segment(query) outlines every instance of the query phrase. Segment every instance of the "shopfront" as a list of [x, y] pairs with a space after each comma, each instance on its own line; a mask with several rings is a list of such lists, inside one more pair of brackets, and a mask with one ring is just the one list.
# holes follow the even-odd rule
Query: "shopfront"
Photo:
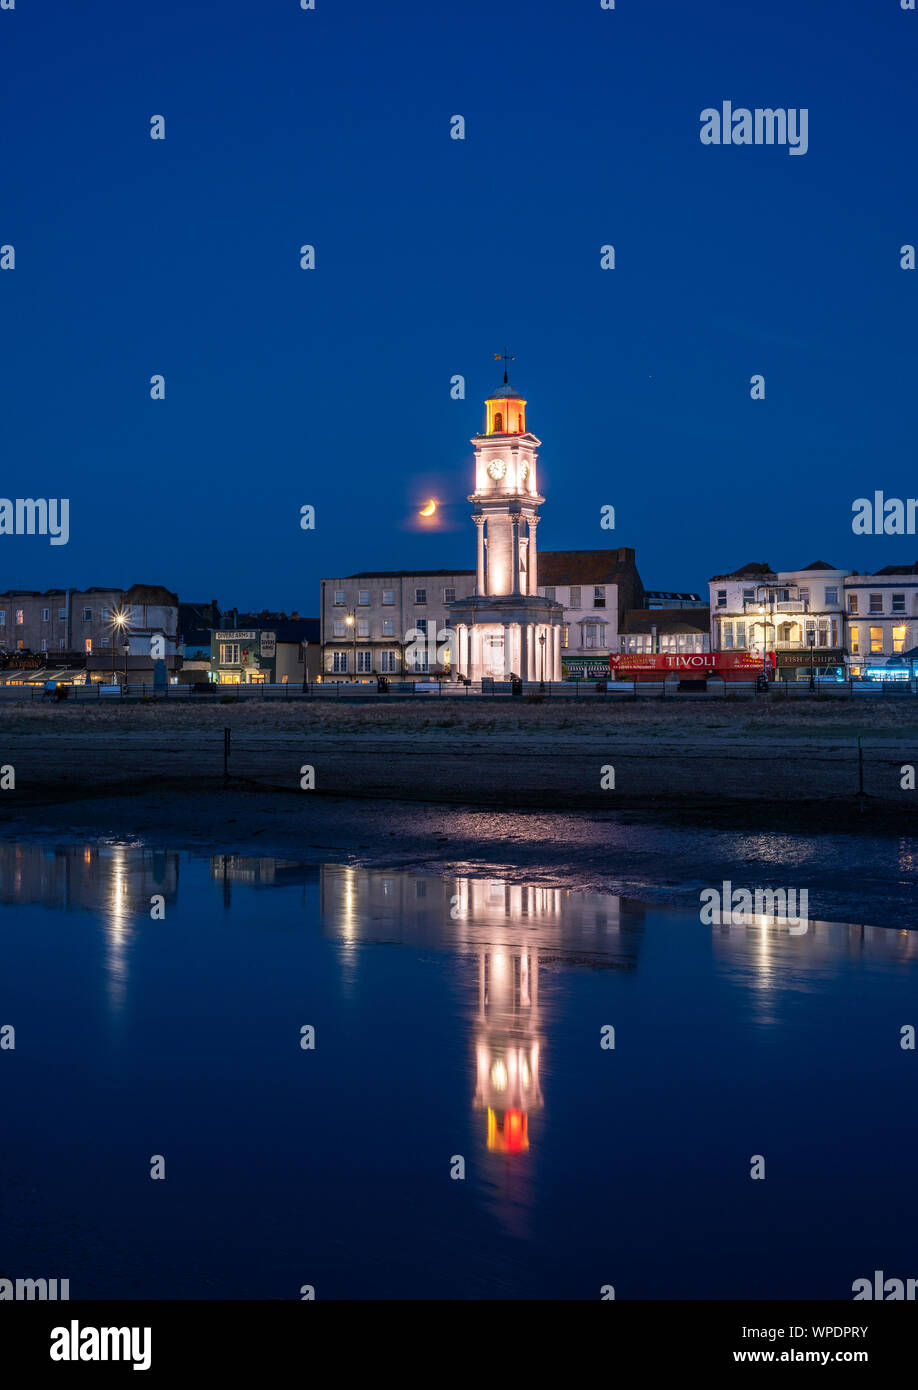
[[754, 680], [765, 671], [769, 679], [774, 679], [775, 653], [768, 653], [764, 666], [761, 655], [746, 651], [717, 651], [702, 653], [666, 653], [648, 654], [630, 653], [609, 656], [608, 663], [612, 678], [625, 681], [702, 680], [709, 678], [746, 681]]
[[605, 655], [600, 655], [596, 657], [566, 656], [562, 649], [562, 680], [607, 680], [609, 676], [609, 657]]
[[810, 649], [777, 650], [777, 679], [790, 682], [809, 681], [812, 669], [813, 678], [841, 681], [846, 680], [846, 655], [844, 649], [815, 647]]
[[261, 684], [274, 683], [277, 646], [275, 630], [240, 629], [214, 631], [212, 637], [210, 679], [220, 685]]

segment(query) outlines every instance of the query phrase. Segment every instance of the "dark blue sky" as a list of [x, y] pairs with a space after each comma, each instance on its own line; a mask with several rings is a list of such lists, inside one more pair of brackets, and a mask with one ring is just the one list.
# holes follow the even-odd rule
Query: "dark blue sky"
[[[310, 13], [293, 0], [23, 1], [0, 14], [1, 242], [16, 245], [17, 269], [0, 274], [3, 495], [71, 498], [71, 544], [0, 536], [0, 588], [162, 582], [189, 598], [317, 612], [319, 578], [363, 568], [473, 566], [471, 435], [482, 426], [481, 399], [501, 378], [492, 354], [508, 342], [541, 449], [542, 548], [633, 545], [647, 587], [692, 588], [750, 558], [793, 569], [817, 558], [862, 570], [918, 556], [918, 537], [855, 538], [850, 503], [860, 494], [915, 495], [918, 273], [899, 269], [899, 246], [918, 242], [915, 118], [918, 18], [894, 0], [779, 0], [746, 8], [731, 0], [619, 0], [613, 13], [594, 0], [467, 0], [459, 6], [419, 0], [318, 0]], [[810, 149], [701, 146], [699, 112], [728, 99], [736, 106], [807, 107]], [[444, 531], [418, 535], [405, 522], [428, 495], [443, 501]], [[317, 270], [299, 270], [300, 244], [317, 246]], [[303, 503], [317, 506], [318, 530], [298, 529]], [[166, 401], [149, 400], [149, 378], [166, 375]], [[151, 115], [166, 116], [166, 141], [149, 140]], [[765, 375], [766, 400], [749, 400], [749, 377]], [[466, 376], [467, 400], [450, 400], [450, 376]], [[603, 503], [616, 507], [616, 531], [598, 529]], [[448, 138], [453, 113], [467, 119], [465, 142]], [[617, 269], [599, 270], [602, 244], [615, 245]]]

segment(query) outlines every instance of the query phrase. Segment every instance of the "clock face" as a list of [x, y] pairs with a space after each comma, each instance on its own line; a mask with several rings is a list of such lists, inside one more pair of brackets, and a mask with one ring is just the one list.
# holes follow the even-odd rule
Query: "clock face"
[[488, 465], [487, 471], [490, 477], [495, 481], [503, 478], [506, 472], [506, 464], [498, 458], [491, 461]]
[[527, 461], [522, 461], [519, 469], [521, 481], [526, 482], [529, 476], [530, 467]]

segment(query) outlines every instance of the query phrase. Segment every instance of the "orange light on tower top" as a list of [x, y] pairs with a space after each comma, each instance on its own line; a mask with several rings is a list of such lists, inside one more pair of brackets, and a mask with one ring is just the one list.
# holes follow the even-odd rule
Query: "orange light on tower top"
[[526, 401], [511, 386], [505, 385], [488, 397], [485, 403], [487, 415], [486, 422], [486, 435], [522, 434], [526, 433], [525, 418]]

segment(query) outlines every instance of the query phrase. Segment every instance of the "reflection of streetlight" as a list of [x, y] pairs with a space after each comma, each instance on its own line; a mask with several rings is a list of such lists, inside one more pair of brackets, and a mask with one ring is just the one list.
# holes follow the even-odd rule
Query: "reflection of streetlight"
[[540, 635], [539, 640], [541, 651], [541, 669], [540, 690], [544, 691], [545, 687], [544, 672], [544, 661], [546, 638], [545, 632], [543, 630]]

